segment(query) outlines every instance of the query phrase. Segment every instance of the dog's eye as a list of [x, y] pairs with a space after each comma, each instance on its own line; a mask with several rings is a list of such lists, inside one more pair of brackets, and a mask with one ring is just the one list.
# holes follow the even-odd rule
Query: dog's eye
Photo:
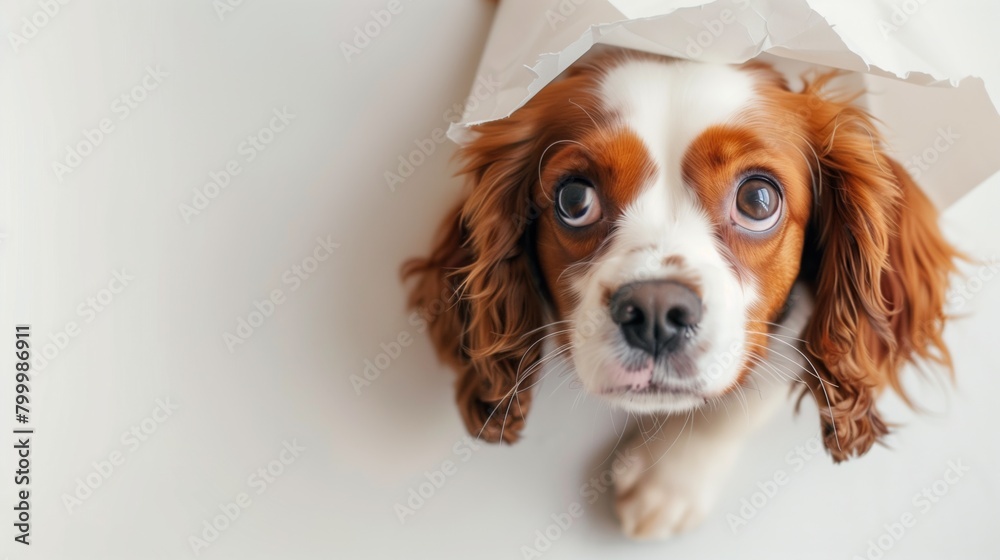
[[752, 176], [743, 180], [737, 189], [731, 217], [736, 224], [751, 231], [758, 232], [766, 231], [775, 225], [780, 217], [781, 201], [779, 190], [769, 179], [759, 176]]
[[601, 218], [602, 212], [595, 188], [586, 179], [576, 178], [571, 178], [564, 181], [556, 193], [557, 203], [557, 213], [559, 217], [567, 226], [579, 228], [593, 224]]

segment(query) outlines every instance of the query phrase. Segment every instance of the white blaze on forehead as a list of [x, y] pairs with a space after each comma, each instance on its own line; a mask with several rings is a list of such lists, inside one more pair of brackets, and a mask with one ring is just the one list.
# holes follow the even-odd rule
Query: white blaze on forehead
[[703, 63], [694, 63], [637, 60], [626, 62], [608, 71], [602, 81], [600, 92], [606, 106], [621, 116], [624, 122], [645, 141], [653, 157], [660, 166], [661, 173], [679, 172], [681, 158], [694, 139], [711, 126], [724, 124], [754, 100], [755, 83], [752, 74], [727, 65]]
[[602, 80], [600, 90], [604, 103], [619, 116], [622, 125], [632, 130], [642, 139], [657, 167], [656, 174], [623, 212], [616, 235], [619, 247], [626, 252], [641, 247], [654, 247], [662, 254], [674, 254], [692, 257], [712, 265], [721, 264], [712, 231], [712, 223], [695, 193], [683, 183], [682, 162], [684, 155], [695, 139], [710, 127], [729, 123], [755, 100], [755, 82], [752, 74], [728, 65], [634, 60], [609, 70]]

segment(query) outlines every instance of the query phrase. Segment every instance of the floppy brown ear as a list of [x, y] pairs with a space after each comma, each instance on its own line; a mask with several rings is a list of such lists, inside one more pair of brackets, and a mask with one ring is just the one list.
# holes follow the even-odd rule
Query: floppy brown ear
[[491, 442], [515, 442], [521, 432], [530, 403], [532, 376], [542, 348], [536, 343], [543, 334], [543, 301], [535, 281], [525, 236], [530, 226], [523, 218], [530, 207], [535, 133], [529, 119], [513, 117], [481, 126], [478, 138], [460, 152], [465, 164], [461, 172], [466, 175], [471, 190], [467, 199], [445, 219], [430, 257], [410, 260], [403, 266], [403, 276], [418, 278], [409, 298], [409, 306], [423, 313], [439, 357], [458, 372], [456, 389], [458, 405], [469, 433]]
[[803, 260], [819, 258], [813, 279], [816, 293], [816, 310], [805, 332], [806, 346], [819, 377], [808, 375], [812, 392], [818, 402], [825, 445], [836, 462], [865, 453], [889, 431], [875, 406], [877, 397], [885, 387], [892, 387], [906, 400], [899, 380], [900, 369], [908, 362], [923, 360], [935, 362], [951, 370], [951, 358], [942, 338], [945, 294], [958, 252], [944, 239], [938, 227], [936, 209], [901, 166], [883, 153], [881, 139], [869, 115], [849, 103], [824, 100], [818, 91], [826, 80], [821, 78], [804, 91], [820, 168], [817, 177], [818, 190], [812, 226], [812, 241]]

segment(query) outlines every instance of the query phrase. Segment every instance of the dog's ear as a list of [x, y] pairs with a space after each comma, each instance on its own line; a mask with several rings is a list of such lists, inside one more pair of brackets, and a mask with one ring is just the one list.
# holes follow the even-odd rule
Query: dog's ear
[[908, 362], [923, 360], [935, 362], [951, 370], [951, 359], [942, 337], [946, 291], [958, 252], [941, 236], [934, 207], [902, 167], [883, 153], [880, 136], [870, 116], [847, 101], [826, 100], [819, 91], [828, 80], [826, 76], [807, 86], [802, 94], [820, 169], [814, 170], [817, 189], [811, 235], [804, 259], [819, 258], [815, 272], [816, 310], [805, 332], [806, 348], [817, 370], [806, 377], [818, 402], [825, 445], [837, 462], [865, 453], [889, 431], [875, 406], [877, 397], [885, 387], [892, 387], [906, 400], [899, 380], [900, 369]]
[[535, 118], [517, 114], [509, 118], [479, 126], [477, 138], [459, 152], [470, 190], [466, 200], [445, 219], [430, 257], [408, 261], [403, 268], [404, 277], [414, 276], [419, 280], [410, 293], [409, 306], [423, 312], [439, 357], [459, 372], [456, 388], [458, 405], [469, 433], [491, 442], [514, 442], [520, 435], [530, 403], [532, 378], [541, 348], [537, 341], [542, 335], [544, 303], [534, 277], [527, 236], [531, 224], [523, 218], [529, 214], [537, 160]]

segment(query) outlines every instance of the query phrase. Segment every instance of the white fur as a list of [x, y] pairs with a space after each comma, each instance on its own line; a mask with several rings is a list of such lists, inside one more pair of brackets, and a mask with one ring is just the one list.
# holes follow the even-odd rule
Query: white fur
[[[681, 159], [693, 140], [710, 126], [726, 123], [754, 101], [753, 76], [729, 66], [708, 64], [669, 64], [650, 61], [630, 61], [607, 72], [599, 92], [608, 108], [621, 116], [621, 125], [636, 133], [644, 142], [659, 169], [634, 202], [623, 212], [606, 252], [575, 279], [574, 288], [580, 299], [571, 319], [577, 327], [573, 336], [574, 366], [586, 390], [596, 394], [604, 394], [616, 378], [614, 373], [620, 366], [624, 340], [617, 325], [611, 320], [594, 321], [606, 313], [605, 293], [637, 280], [694, 277], [700, 285], [704, 311], [694, 342], [690, 356], [698, 375], [685, 381], [685, 389], [697, 390], [697, 395], [619, 393], [607, 396], [617, 405], [638, 412], [684, 411], [701, 405], [705, 398], [720, 394], [733, 384], [745, 363], [744, 328], [749, 308], [755, 303], [756, 286], [741, 283], [723, 257], [714, 236], [712, 224], [696, 195], [682, 180]], [[664, 265], [664, 260], [675, 255], [683, 259], [684, 269]]]
[[[767, 363], [753, 369], [753, 389], [742, 394], [730, 393], [711, 410], [655, 419], [663, 425], [653, 433], [639, 434], [633, 438], [613, 469], [616, 474], [616, 510], [625, 533], [636, 539], [664, 539], [693, 528], [703, 519], [714, 503], [747, 435], [764, 424], [788, 393], [789, 382], [784, 372], [801, 370], [806, 362], [797, 349], [781, 344], [773, 344]], [[814, 306], [808, 291], [799, 285], [792, 291], [795, 304], [779, 332], [797, 338], [806, 324]], [[654, 419], [646, 419], [646, 425], [653, 425]]]

